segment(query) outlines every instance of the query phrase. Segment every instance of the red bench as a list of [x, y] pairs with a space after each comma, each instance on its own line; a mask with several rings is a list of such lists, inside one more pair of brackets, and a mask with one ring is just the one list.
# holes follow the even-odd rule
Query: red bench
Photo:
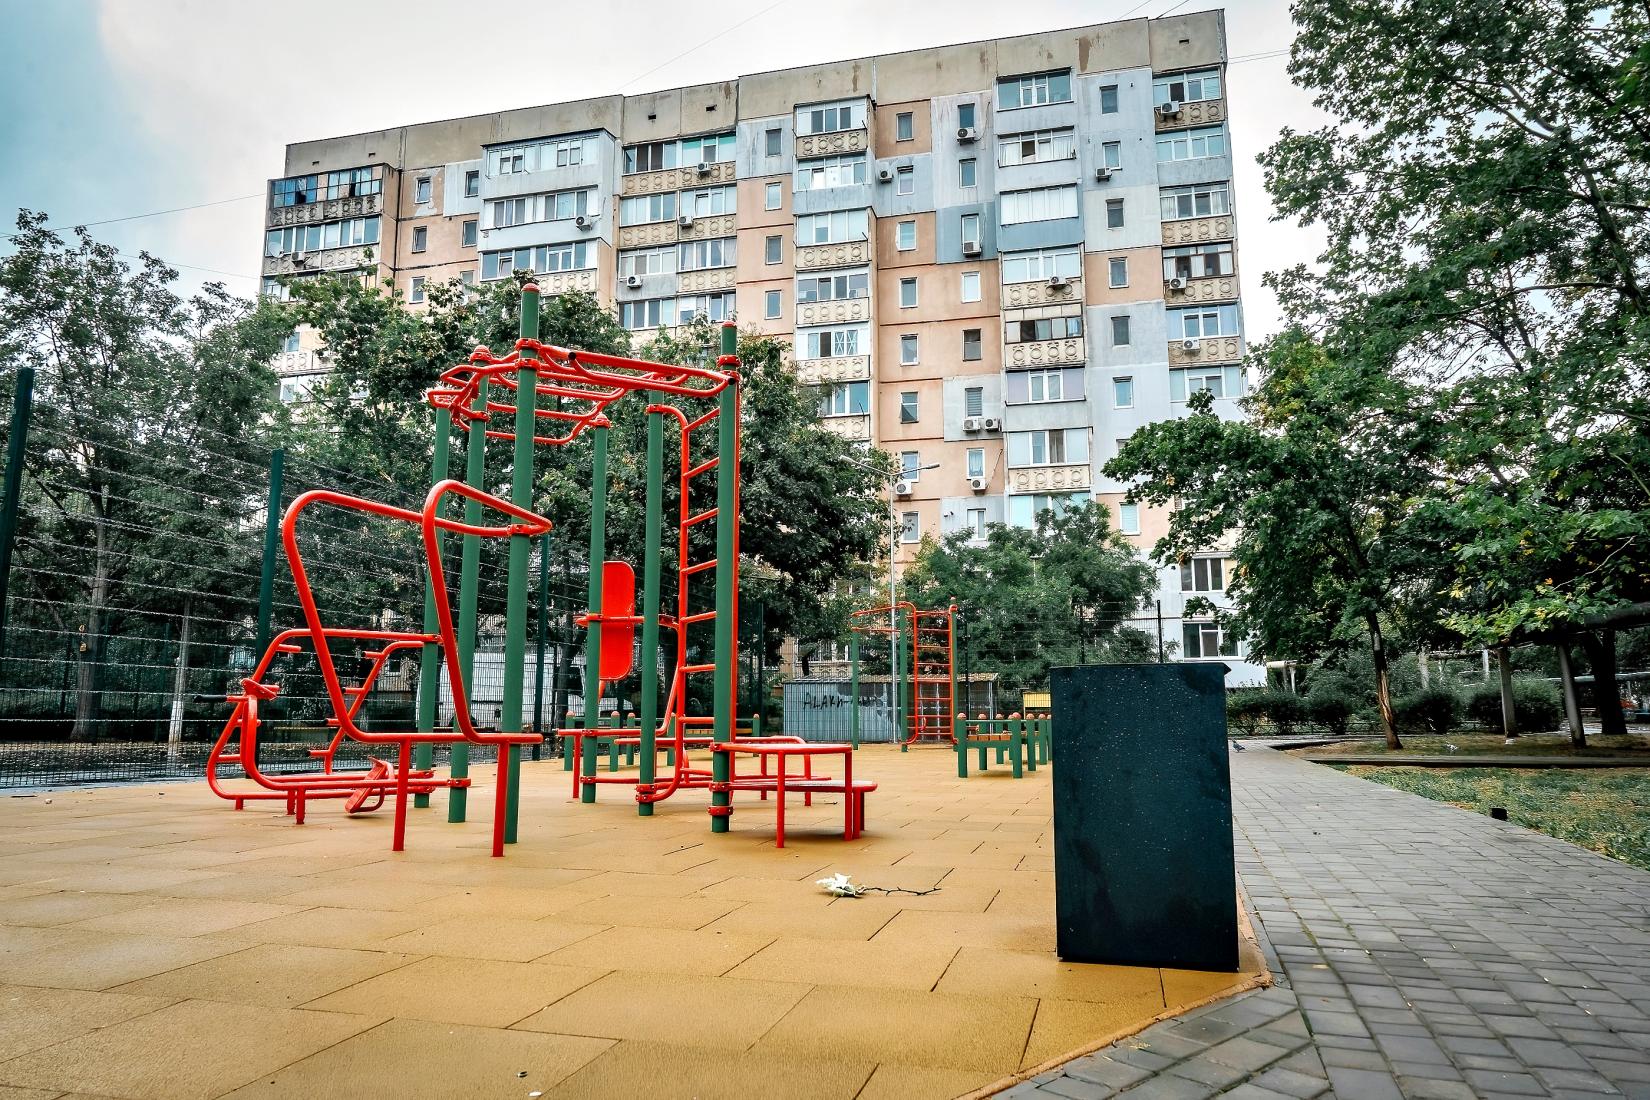
[[[713, 746], [713, 751], [729, 753], [729, 781], [725, 784], [712, 784], [712, 791], [723, 790], [730, 795], [729, 806], [712, 808], [712, 816], [731, 814], [731, 795], [734, 791], [756, 791], [765, 798], [770, 793], [776, 794], [776, 847], [784, 847], [786, 794], [800, 791], [809, 805], [815, 793], [840, 793], [844, 795], [844, 840], [859, 837], [863, 829], [865, 795], [878, 787], [874, 781], [852, 779], [852, 747], [848, 745], [809, 743], [793, 738], [764, 738], [722, 743]], [[844, 775], [841, 779], [813, 775], [811, 769], [812, 755], [842, 754], [844, 761]], [[763, 761], [762, 774], [739, 774], [732, 763], [740, 753], [760, 756]], [[802, 756], [805, 770], [802, 775], [790, 775], [786, 767], [790, 756]], [[766, 766], [769, 755], [778, 759], [777, 772], [770, 774]]]

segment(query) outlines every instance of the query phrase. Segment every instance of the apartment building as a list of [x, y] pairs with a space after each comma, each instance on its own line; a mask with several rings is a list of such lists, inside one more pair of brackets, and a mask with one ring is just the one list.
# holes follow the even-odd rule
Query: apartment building
[[[528, 269], [548, 295], [583, 289], [601, 297], [639, 338], [704, 314], [789, 340], [800, 379], [820, 387], [820, 415], [835, 432], [895, 454], [902, 474], [892, 489], [902, 565], [924, 539], [999, 523], [1031, 525], [1038, 511], [1094, 498], [1144, 553], [1168, 519], [1123, 502], [1125, 488], [1099, 471], [1140, 425], [1181, 414], [1190, 393], [1211, 390], [1222, 415], [1234, 415], [1245, 384], [1227, 112], [1224, 17], [1220, 11], [1103, 24], [742, 76], [732, 81], [548, 105], [288, 145], [283, 177], [270, 182], [263, 293], [283, 295], [291, 280], [337, 272], [394, 285], [415, 309], [438, 282], [486, 283]], [[1184, 659], [1228, 661], [1233, 683], [1258, 682], [1262, 673], [1209, 624], [1183, 614], [1192, 596], [1223, 600], [1228, 567], [1216, 548], [1160, 573], [1163, 634]], [[283, 392], [295, 400], [326, 363], [303, 332], [282, 356]], [[1156, 606], [1136, 625], [1156, 631]]]

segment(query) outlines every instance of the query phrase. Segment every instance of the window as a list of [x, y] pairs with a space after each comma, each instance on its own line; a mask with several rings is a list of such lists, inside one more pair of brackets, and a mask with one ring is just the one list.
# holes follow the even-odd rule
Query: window
[[410, 302], [416, 303], [425, 301], [425, 289], [426, 277], [422, 276], [416, 276], [411, 279], [411, 283], [409, 299]]
[[1132, 408], [1134, 404], [1134, 394], [1132, 377], [1114, 377], [1112, 381], [1113, 403], [1114, 408], [1123, 409]]
[[286, 338], [282, 346], [282, 352], [287, 354], [298, 353], [301, 349], [301, 338], [298, 331], [294, 330]]
[[302, 252], [311, 252], [335, 248], [377, 244], [379, 240], [380, 220], [377, 216], [270, 230], [266, 233], [265, 256], [273, 257]]
[[736, 295], [732, 290], [706, 294], [682, 296], [675, 301], [675, 323], [687, 324], [700, 316], [714, 323], [730, 319], [735, 313]]
[[961, 235], [966, 247], [971, 245], [975, 248], [979, 248], [982, 240], [980, 233], [980, 215], [975, 213], [961, 215], [960, 220]]
[[673, 319], [674, 302], [670, 299], [648, 299], [646, 300], [620, 303], [620, 319], [623, 327], [632, 331], [655, 329], [670, 323]]
[[685, 139], [681, 143], [680, 162], [682, 166], [709, 164], [725, 161], [730, 162], [735, 159], [737, 139], [735, 133], [728, 133]]
[[914, 167], [906, 166], [896, 169], [896, 195], [906, 196], [914, 194]]
[[868, 272], [854, 272], [805, 277], [798, 280], [797, 288], [798, 302], [803, 304], [823, 301], [829, 301], [868, 297]]
[[708, 217], [736, 213], [736, 187], [727, 185], [682, 192], [679, 201], [679, 214], [701, 217]]
[[1217, 624], [1210, 622], [1185, 622], [1183, 626], [1183, 638], [1182, 657], [1192, 659], [1238, 656], [1238, 647], [1235, 639], [1228, 639]]
[[477, 219], [469, 219], [462, 222], [461, 231], [461, 246], [475, 248], [478, 241], [478, 229], [479, 223]]
[[963, 329], [962, 350], [962, 360], [967, 361], [979, 361], [982, 357], [982, 330], [977, 328]]
[[537, 171], [578, 165], [593, 160], [596, 149], [596, 137], [592, 134], [574, 136], [495, 150], [489, 154], [495, 175]]
[[958, 103], [958, 124], [960, 128], [972, 128], [976, 126], [976, 104], [972, 102]]
[[859, 355], [865, 326], [809, 330], [805, 332], [802, 345], [803, 353], [802, 358], [811, 359]]
[[914, 483], [920, 479], [921, 465], [919, 452], [913, 451], [908, 451], [900, 453], [900, 478], [909, 482]]
[[912, 220], [897, 222], [896, 246], [899, 251], [907, 251], [916, 249], [916, 222]]
[[1086, 491], [1066, 494], [1018, 494], [1008, 497], [1008, 521], [1010, 525], [1023, 528], [1035, 528], [1038, 515], [1045, 511], [1051, 511], [1058, 515], [1063, 514], [1071, 508], [1087, 502], [1091, 499], [1090, 494]]
[[765, 210], [781, 210], [783, 202], [783, 190], [780, 182], [768, 182], [765, 187]]
[[1010, 371], [1006, 377], [1006, 399], [1009, 404], [1040, 403], [1081, 400], [1085, 397], [1084, 374], [1083, 368], [1046, 368], [1028, 371]]
[[796, 244], [801, 245], [840, 243], [867, 239], [868, 223], [867, 211], [859, 209], [807, 215], [797, 217]]
[[821, 398], [820, 416], [829, 416], [867, 415], [869, 410], [869, 382], [865, 381], [834, 383], [824, 388]]
[[764, 263], [770, 265], [782, 263], [782, 235], [770, 235], [765, 237], [764, 250]]
[[[1034, 466], [1073, 463], [1086, 463], [1088, 459], [1088, 429], [1054, 429], [1007, 433], [1008, 453], [1008, 464], [1012, 467]], [[1010, 378], [1017, 374], [1031, 372], [1012, 372]]]
[[920, 542], [920, 514], [915, 512], [902, 512], [900, 542], [908, 544]]
[[918, 352], [919, 346], [917, 334], [901, 334], [900, 339], [900, 361], [902, 365], [914, 365], [918, 363]]
[[1119, 288], [1128, 286], [1128, 264], [1127, 257], [1110, 257], [1108, 262], [1109, 284], [1111, 288]]
[[678, 163], [679, 146], [675, 140], [642, 144], [626, 147], [624, 151], [626, 174], [656, 171], [676, 167]]
[[1012, 109], [1050, 103], [1071, 101], [1071, 84], [1069, 71], [1049, 73], [1003, 79], [997, 83], [999, 109]]
[[1075, 136], [1071, 128], [1036, 131], [1006, 135], [1000, 138], [998, 144], [998, 166], [1004, 166], [1070, 159], [1075, 156]]
[[1234, 254], [1232, 241], [1164, 248], [1163, 253], [1163, 274], [1165, 279], [1182, 278], [1200, 278], [1232, 275], [1234, 268]]
[[1119, 109], [1118, 85], [1105, 85], [1100, 88], [1100, 94], [1101, 114], [1117, 113]]
[[999, 196], [1000, 222], [1005, 225], [1026, 222], [1077, 217], [1077, 188], [1073, 185], [1004, 192]]
[[[986, 537], [986, 510], [982, 508], [971, 508], [966, 510], [966, 518], [967, 522], [966, 529], [969, 533], [970, 540], [983, 541]], [[984, 476], [981, 474], [969, 476]]]
[[899, 302], [900, 308], [915, 308], [918, 303], [918, 289], [917, 278], [902, 278], [899, 283]]
[[914, 391], [900, 392], [900, 423], [905, 424], [916, 424], [919, 420], [919, 412], [918, 393]]
[[1189, 338], [1213, 338], [1239, 335], [1237, 308], [1235, 304], [1201, 306], [1167, 310], [1168, 337], [1171, 341]]
[[909, 141], [914, 139], [914, 117], [912, 112], [901, 112], [896, 115], [896, 141]]
[[1007, 321], [1004, 325], [1005, 342], [1011, 344], [1026, 342], [1076, 338], [1083, 335], [1083, 321], [1080, 313], [1047, 317], [1029, 318]]
[[765, 319], [776, 319], [781, 316], [782, 302], [781, 290], [767, 290], [765, 294]]
[[507, 278], [517, 269], [537, 274], [586, 269], [594, 266], [595, 250], [587, 242], [579, 241], [562, 244], [483, 253], [481, 279], [485, 281]]
[[422, 176], [415, 180], [415, 202], [421, 204], [429, 203], [432, 199], [432, 177]]
[[733, 267], [735, 263], [736, 238], [726, 237], [681, 242], [677, 247], [679, 252], [677, 271], [692, 271]]
[[662, 274], [670, 274], [676, 272], [677, 250], [675, 246], [662, 246], [652, 248], [622, 251], [618, 256], [618, 273], [624, 277], [634, 276], [643, 277]]
[[460, 271], [460, 281], [463, 286], [468, 287], [473, 287], [476, 282], [476, 271], [473, 268]]
[[1181, 588], [1182, 592], [1219, 592], [1225, 590], [1224, 557], [1203, 557], [1182, 560], [1180, 564]]
[[1216, 126], [1161, 133], [1156, 137], [1157, 161], [1164, 162], [1221, 156], [1227, 152], [1225, 129], [1220, 126]]
[[673, 191], [666, 193], [625, 197], [620, 201], [620, 224], [624, 226], [672, 221], [676, 218], [676, 195]]
[[1153, 104], [1198, 102], [1221, 98], [1221, 79], [1218, 70], [1206, 70], [1156, 78], [1153, 84]]
[[1107, 170], [1116, 171], [1121, 168], [1121, 141], [1102, 142], [1101, 151], [1101, 163]]
[[959, 187], [977, 187], [977, 162], [975, 158], [964, 158], [958, 161]]
[[1227, 215], [1231, 213], [1229, 184], [1224, 182], [1209, 184], [1199, 184], [1161, 189], [1160, 193], [1161, 219], [1165, 221]]
[[[974, 386], [965, 388], [964, 395], [964, 417], [978, 417], [983, 416], [983, 387]], [[975, 453], [971, 450], [971, 454]]]
[[1140, 535], [1139, 505], [1132, 503], [1124, 503], [1119, 505], [1118, 525], [1120, 533], [1127, 535]]
[[867, 158], [863, 153], [835, 155], [798, 162], [796, 172], [796, 190], [803, 191], [862, 184], [866, 182], [866, 172]]
[[1241, 397], [1244, 389], [1243, 369], [1237, 365], [1218, 365], [1170, 370], [1170, 399], [1174, 402], [1184, 402], [1190, 394], [1206, 390], [1219, 400]]
[[1006, 255], [1002, 258], [1002, 280], [1004, 284], [1033, 281], [1043, 281], [1056, 276], [1071, 278], [1081, 277], [1082, 263], [1078, 248], [1036, 250]]
[[782, 131], [778, 128], [770, 128], [765, 131], [765, 157], [777, 157], [781, 155], [782, 147]]
[[1113, 346], [1127, 346], [1131, 343], [1129, 316], [1125, 314], [1111, 317], [1112, 342]]
[[1106, 228], [1115, 229], [1123, 228], [1125, 224], [1124, 211], [1124, 199], [1120, 198], [1106, 200]]
[[468, 198], [480, 196], [480, 170], [467, 170], [464, 175], [464, 196]]
[[411, 248], [411, 252], [418, 253], [427, 251], [428, 231], [427, 226], [415, 226], [413, 230]]
[[817, 134], [864, 128], [866, 104], [863, 100], [850, 101], [799, 108], [795, 113], [796, 131], [799, 135]]
[[[983, 447], [971, 447], [966, 450], [966, 476], [973, 477], [985, 477], [985, 451]], [[977, 412], [969, 415], [979, 415]]]
[[979, 272], [975, 271], [961, 273], [961, 301], [966, 303], [971, 302], [979, 302], [981, 298], [981, 285]]

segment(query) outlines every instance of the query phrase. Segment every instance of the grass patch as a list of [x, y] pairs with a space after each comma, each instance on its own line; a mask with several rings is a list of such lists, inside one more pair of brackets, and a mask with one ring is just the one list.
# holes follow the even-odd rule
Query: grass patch
[[[1414, 734], [1403, 735], [1403, 749], [1397, 751], [1398, 755], [1441, 755], [1614, 756], [1645, 755], [1650, 767], [1650, 734], [1636, 733], [1620, 736], [1589, 735], [1587, 747], [1578, 751], [1572, 747], [1567, 734], [1527, 734], [1518, 736], [1512, 745], [1506, 744], [1500, 734], [1461, 733], [1443, 736]], [[1335, 743], [1287, 750], [1317, 756], [1346, 755], [1388, 755], [1384, 739], [1370, 739]]]
[[1491, 807], [1506, 807], [1510, 821], [1650, 871], [1650, 769], [1593, 770], [1452, 768], [1448, 769], [1330, 765], [1349, 774], [1487, 815]]

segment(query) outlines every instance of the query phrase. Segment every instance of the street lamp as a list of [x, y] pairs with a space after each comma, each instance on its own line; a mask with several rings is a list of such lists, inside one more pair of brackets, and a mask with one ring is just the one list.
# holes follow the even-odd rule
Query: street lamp
[[902, 468], [889, 472], [842, 455], [842, 462], [887, 479], [890, 515], [892, 521], [889, 556], [889, 581], [890, 625], [891, 631], [897, 630], [895, 606], [897, 602], [895, 568], [896, 555], [902, 526], [898, 514], [894, 485], [909, 473], [918, 473], [940, 468], [939, 462], [925, 465], [909, 470]]

